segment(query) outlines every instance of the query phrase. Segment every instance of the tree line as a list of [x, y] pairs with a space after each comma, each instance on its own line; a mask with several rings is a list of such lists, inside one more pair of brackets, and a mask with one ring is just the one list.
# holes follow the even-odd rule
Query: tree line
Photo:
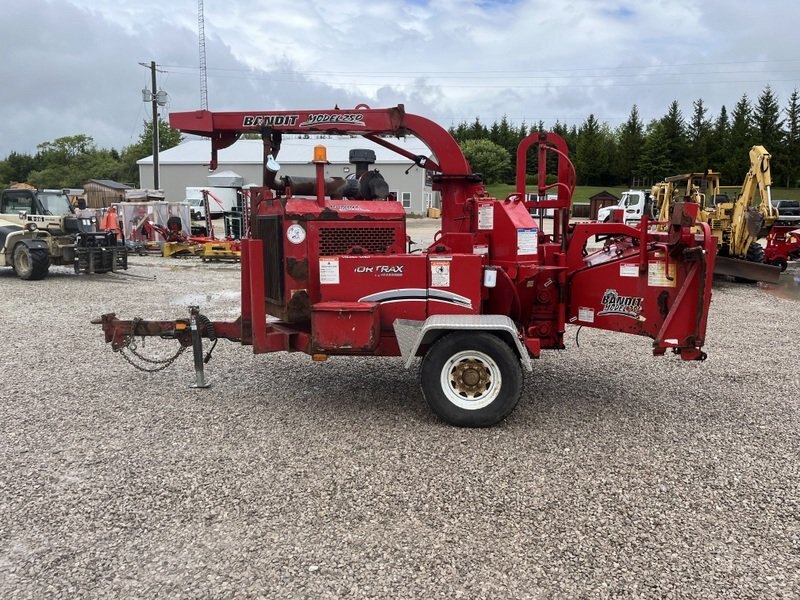
[[[120, 150], [97, 148], [92, 137], [84, 134], [61, 137], [38, 145], [36, 154], [12, 152], [0, 163], [0, 189], [15, 183], [27, 183], [41, 189], [81, 188], [89, 179], [109, 179], [139, 187], [139, 173], [137, 161], [153, 154], [153, 129], [151, 121], [144, 121], [144, 129], [137, 142]], [[159, 149], [164, 150], [176, 146], [182, 139], [180, 131], [173, 129], [164, 120], [159, 120]]]
[[[745, 93], [729, 112], [724, 104], [716, 116], [712, 116], [702, 98], [694, 101], [690, 117], [686, 120], [677, 101], [671, 102], [664, 116], [644, 124], [635, 103], [626, 121], [614, 129], [591, 114], [579, 125], [568, 125], [558, 121], [549, 129], [565, 138], [576, 168], [579, 185], [604, 186], [648, 186], [668, 176], [711, 169], [721, 171], [723, 185], [740, 185], [749, 166], [749, 148], [756, 144], [763, 145], [772, 155], [772, 176], [776, 186], [797, 187], [800, 183], [800, 93], [795, 89], [782, 109], [774, 91], [768, 85], [753, 104]], [[38, 145], [36, 154], [13, 152], [0, 162], [0, 189], [16, 182], [25, 182], [40, 188], [79, 188], [90, 179], [111, 179], [138, 187], [140, 183], [137, 161], [152, 154], [152, 122], [144, 121], [144, 129], [137, 142], [118, 151], [97, 148], [92, 137], [82, 134], [58, 138]], [[546, 130], [544, 123], [513, 125], [504, 117], [488, 126], [477, 118], [471, 123], [462, 122], [449, 130], [461, 146], [474, 171], [482, 173], [487, 183], [512, 183], [517, 145], [528, 133]], [[181, 133], [159, 119], [159, 148], [165, 150], [181, 143]], [[536, 154], [531, 151], [528, 158], [528, 174], [536, 172]]]
[[[591, 114], [578, 126], [557, 122], [550, 130], [565, 138], [577, 171], [578, 185], [607, 186], [648, 186], [668, 176], [711, 169], [721, 172], [723, 185], [740, 185], [749, 167], [749, 149], [754, 145], [763, 145], [772, 155], [772, 175], [775, 186], [794, 187], [800, 186], [800, 94], [795, 89], [782, 109], [774, 91], [767, 85], [754, 103], [744, 93], [729, 112], [723, 104], [717, 116], [712, 116], [702, 99], [694, 100], [690, 117], [685, 118], [677, 101], [671, 102], [664, 116], [644, 124], [635, 103], [626, 121], [614, 129]], [[517, 144], [530, 132], [545, 130], [544, 123], [514, 126], [505, 117], [487, 126], [477, 118], [471, 123], [462, 122], [449, 130], [461, 146], [474, 171], [482, 173], [487, 183], [512, 183]], [[535, 173], [536, 152], [529, 152], [528, 173]]]

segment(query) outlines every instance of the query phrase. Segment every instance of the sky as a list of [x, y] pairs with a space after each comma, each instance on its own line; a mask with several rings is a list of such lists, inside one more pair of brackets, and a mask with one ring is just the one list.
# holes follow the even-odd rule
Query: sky
[[[404, 104], [407, 111], [430, 118], [446, 127], [477, 118], [490, 124], [506, 115], [512, 123], [580, 124], [591, 114], [614, 129], [625, 121], [635, 103], [644, 122], [663, 116], [672, 100], [677, 100], [685, 118], [692, 116], [694, 100], [702, 99], [713, 119], [724, 104], [729, 111], [744, 93], [754, 101], [769, 84], [784, 108], [791, 91], [800, 88], [800, 38], [796, 31], [797, 0], [764, 0], [757, 5], [731, 0], [563, 0], [204, 0], [209, 110], [273, 110], [347, 108], [363, 103], [375, 108]], [[12, 152], [35, 153], [37, 145], [66, 135], [90, 135], [98, 147], [119, 149], [136, 142], [153, 110], [142, 100], [142, 89], [150, 86], [150, 61], [158, 63], [158, 86], [169, 94], [162, 114], [201, 108], [197, 0], [0, 0], [1, 47], [0, 84], [0, 159]]]

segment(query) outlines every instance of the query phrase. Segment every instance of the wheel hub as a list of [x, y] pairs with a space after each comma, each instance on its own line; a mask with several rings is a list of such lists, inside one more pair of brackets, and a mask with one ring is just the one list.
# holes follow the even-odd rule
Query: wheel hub
[[451, 384], [454, 390], [459, 394], [470, 398], [474, 398], [484, 393], [491, 384], [491, 374], [487, 366], [480, 361], [475, 359], [469, 359], [461, 362], [454, 366], [451, 373]]

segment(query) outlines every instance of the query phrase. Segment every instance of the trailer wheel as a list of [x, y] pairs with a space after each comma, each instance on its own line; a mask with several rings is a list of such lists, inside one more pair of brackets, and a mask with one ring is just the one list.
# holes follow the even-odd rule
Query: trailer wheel
[[44, 249], [34, 248], [32, 249], [23, 243], [20, 243], [14, 248], [12, 260], [14, 269], [20, 279], [27, 280], [42, 280], [48, 272], [50, 264], [48, 252]]
[[436, 341], [424, 357], [420, 372], [423, 395], [431, 408], [440, 418], [452, 425], [468, 427], [486, 427], [496, 424], [508, 416], [514, 409], [520, 398], [522, 385], [522, 372], [519, 360], [510, 346], [497, 336], [482, 332], [457, 332], [445, 336]]

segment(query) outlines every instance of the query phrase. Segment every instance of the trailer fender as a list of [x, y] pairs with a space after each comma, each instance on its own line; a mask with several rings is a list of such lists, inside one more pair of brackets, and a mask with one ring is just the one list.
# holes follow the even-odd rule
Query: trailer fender
[[423, 321], [417, 320], [398, 319], [394, 321], [393, 326], [405, 368], [409, 368], [420, 346], [426, 344], [430, 344], [440, 337], [452, 331], [462, 331], [467, 330], [496, 332], [515, 349], [524, 368], [530, 372], [533, 368], [531, 359], [514, 322], [510, 317], [502, 315], [434, 315]]

